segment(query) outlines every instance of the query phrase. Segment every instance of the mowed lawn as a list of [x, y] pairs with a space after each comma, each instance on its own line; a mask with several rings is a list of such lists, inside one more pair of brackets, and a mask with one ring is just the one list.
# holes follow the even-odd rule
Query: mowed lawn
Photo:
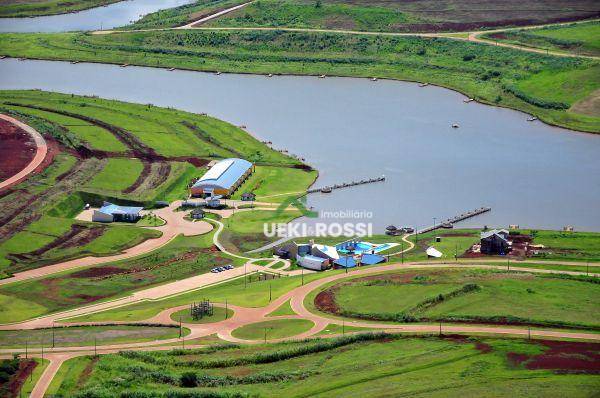
[[246, 325], [236, 329], [232, 333], [232, 335], [237, 338], [248, 340], [260, 340], [266, 338], [266, 340], [284, 338], [294, 336], [309, 330], [314, 326], [314, 322], [303, 319], [281, 319], [279, 320], [272, 320]]
[[[498, 271], [476, 270], [422, 270], [388, 273], [334, 285], [333, 293], [341, 314], [352, 315], [367, 318], [392, 320], [396, 317], [401, 321], [403, 314], [412, 316], [417, 320], [490, 320], [503, 318], [551, 324], [579, 325], [593, 327], [599, 327], [599, 314], [597, 300], [600, 295], [600, 285], [588, 280], [579, 280], [533, 274]], [[476, 285], [476, 289], [465, 292], [460, 290], [467, 285]]]
[[136, 181], [143, 169], [143, 163], [138, 159], [116, 158], [110, 158], [100, 173], [95, 176], [87, 185], [90, 188], [100, 190], [121, 191], [129, 187]]
[[[339, 338], [272, 344], [219, 346], [217, 354], [214, 347], [187, 351], [124, 352], [101, 356], [96, 359], [90, 356], [71, 359], [64, 363], [49, 391], [58, 398], [101, 391], [107, 396], [134, 396], [142, 398], [175, 394], [210, 394], [227, 396], [290, 397], [388, 397], [394, 396], [443, 397], [461, 395], [469, 397], [488, 396], [520, 398], [535, 396], [554, 397], [588, 397], [594, 395], [598, 387], [598, 376], [576, 371], [586, 367], [591, 368], [599, 349], [597, 344], [570, 343], [561, 345], [544, 342], [515, 340], [424, 337], [423, 338], [367, 334]], [[127, 383], [115, 383], [123, 374], [127, 374]]]
[[[28, 330], [0, 330], [0, 348], [22, 348], [26, 344], [30, 347], [47, 347], [53, 343], [57, 347], [93, 345], [95, 343], [99, 345], [136, 342], [167, 339], [179, 337], [179, 327], [171, 327], [141, 326], [121, 325], [111, 326], [60, 327]], [[184, 335], [190, 331], [185, 328]]]
[[317, 171], [307, 171], [299, 169], [285, 167], [263, 166], [256, 166], [255, 171], [234, 194], [233, 199], [240, 199], [242, 194], [246, 192], [252, 192], [257, 196], [256, 201], [263, 202], [272, 202], [279, 203], [291, 197], [296, 197], [304, 193], [309, 186], [313, 183], [317, 176]]
[[[209, 250], [212, 244], [212, 234], [192, 237], [177, 237], [157, 252], [130, 259], [54, 274], [43, 278], [8, 284], [0, 288], [0, 296], [4, 301], [1, 306], [0, 323], [15, 322], [51, 313], [126, 295], [136, 290], [160, 284], [176, 279], [180, 279], [208, 272], [212, 267], [233, 264], [239, 265], [240, 260], [230, 258], [220, 253]], [[24, 311], [22, 309], [25, 305], [14, 307], [9, 305], [12, 299], [30, 302], [31, 306]], [[135, 229], [127, 226], [122, 228]], [[187, 301], [181, 304], [190, 304]]]
[[495, 40], [506, 41], [526, 46], [555, 51], [562, 51], [576, 54], [597, 56], [600, 55], [600, 22], [596, 21], [576, 23], [568, 25], [551, 26], [538, 29], [515, 30], [491, 34], [488, 36]]

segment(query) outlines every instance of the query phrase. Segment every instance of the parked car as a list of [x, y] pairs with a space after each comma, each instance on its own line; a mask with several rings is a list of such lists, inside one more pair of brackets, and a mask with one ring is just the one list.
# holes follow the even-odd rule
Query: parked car
[[223, 267], [227, 270], [231, 270], [234, 269], [234, 266], [230, 264]]
[[226, 269], [222, 267], [218, 267], [217, 269], [219, 273], [220, 272], [227, 270]]
[[212, 274], [213, 273], [216, 273], [221, 272], [216, 268], [215, 268], [211, 269]]

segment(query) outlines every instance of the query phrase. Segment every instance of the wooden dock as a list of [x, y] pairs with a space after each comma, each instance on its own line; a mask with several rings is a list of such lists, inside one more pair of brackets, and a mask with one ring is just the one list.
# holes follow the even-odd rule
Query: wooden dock
[[491, 207], [483, 207], [476, 209], [442, 221], [429, 227], [419, 230], [418, 233], [420, 234], [433, 231], [437, 229], [444, 228], [452, 228], [454, 224], [479, 215], [487, 212], [491, 211]]
[[308, 189], [306, 192], [309, 193], [321, 192], [326, 193], [332, 192], [333, 190], [338, 189], [355, 186], [372, 183], [381, 182], [385, 181], [385, 175], [380, 177], [372, 178], [364, 180], [348, 182], [349, 183], [336, 184], [329, 186]]

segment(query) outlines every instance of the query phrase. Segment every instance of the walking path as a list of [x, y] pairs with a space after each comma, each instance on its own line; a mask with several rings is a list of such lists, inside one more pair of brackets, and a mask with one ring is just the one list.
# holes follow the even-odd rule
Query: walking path
[[0, 286], [29, 279], [42, 277], [77, 268], [87, 267], [132, 258], [151, 252], [167, 244], [178, 235], [190, 236], [208, 233], [212, 230], [212, 225], [204, 221], [200, 221], [192, 222], [184, 219], [186, 212], [180, 212], [174, 211], [180, 206], [181, 202], [177, 201], [162, 209], [155, 210], [154, 213], [167, 223], [157, 227], [144, 227], [162, 232], [161, 236], [157, 238], [147, 240], [116, 255], [101, 257], [97, 257], [89, 256], [17, 273], [12, 277], [0, 280]]
[[44, 160], [48, 152], [48, 148], [45, 140], [41, 134], [38, 131], [14, 118], [0, 113], [0, 118], [15, 125], [31, 135], [36, 145], [36, 154], [29, 164], [22, 170], [8, 179], [0, 182], [0, 191], [12, 185], [17, 183], [25, 178], [35, 170]]
[[187, 29], [195, 27], [195, 26], [219, 17], [224, 15], [242, 8], [254, 2], [254, 0], [235, 6], [231, 7], [227, 9], [220, 11], [187, 24], [174, 29]]

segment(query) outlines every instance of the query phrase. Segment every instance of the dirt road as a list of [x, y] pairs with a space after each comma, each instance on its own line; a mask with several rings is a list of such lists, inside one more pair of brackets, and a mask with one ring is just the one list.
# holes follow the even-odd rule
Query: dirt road
[[23, 180], [37, 168], [44, 160], [48, 152], [48, 148], [45, 140], [41, 134], [38, 131], [14, 118], [0, 113], [0, 118], [13, 124], [20, 128], [32, 136], [36, 146], [36, 152], [32, 160], [26, 167], [16, 174], [5, 180], [0, 182], [0, 191]]

